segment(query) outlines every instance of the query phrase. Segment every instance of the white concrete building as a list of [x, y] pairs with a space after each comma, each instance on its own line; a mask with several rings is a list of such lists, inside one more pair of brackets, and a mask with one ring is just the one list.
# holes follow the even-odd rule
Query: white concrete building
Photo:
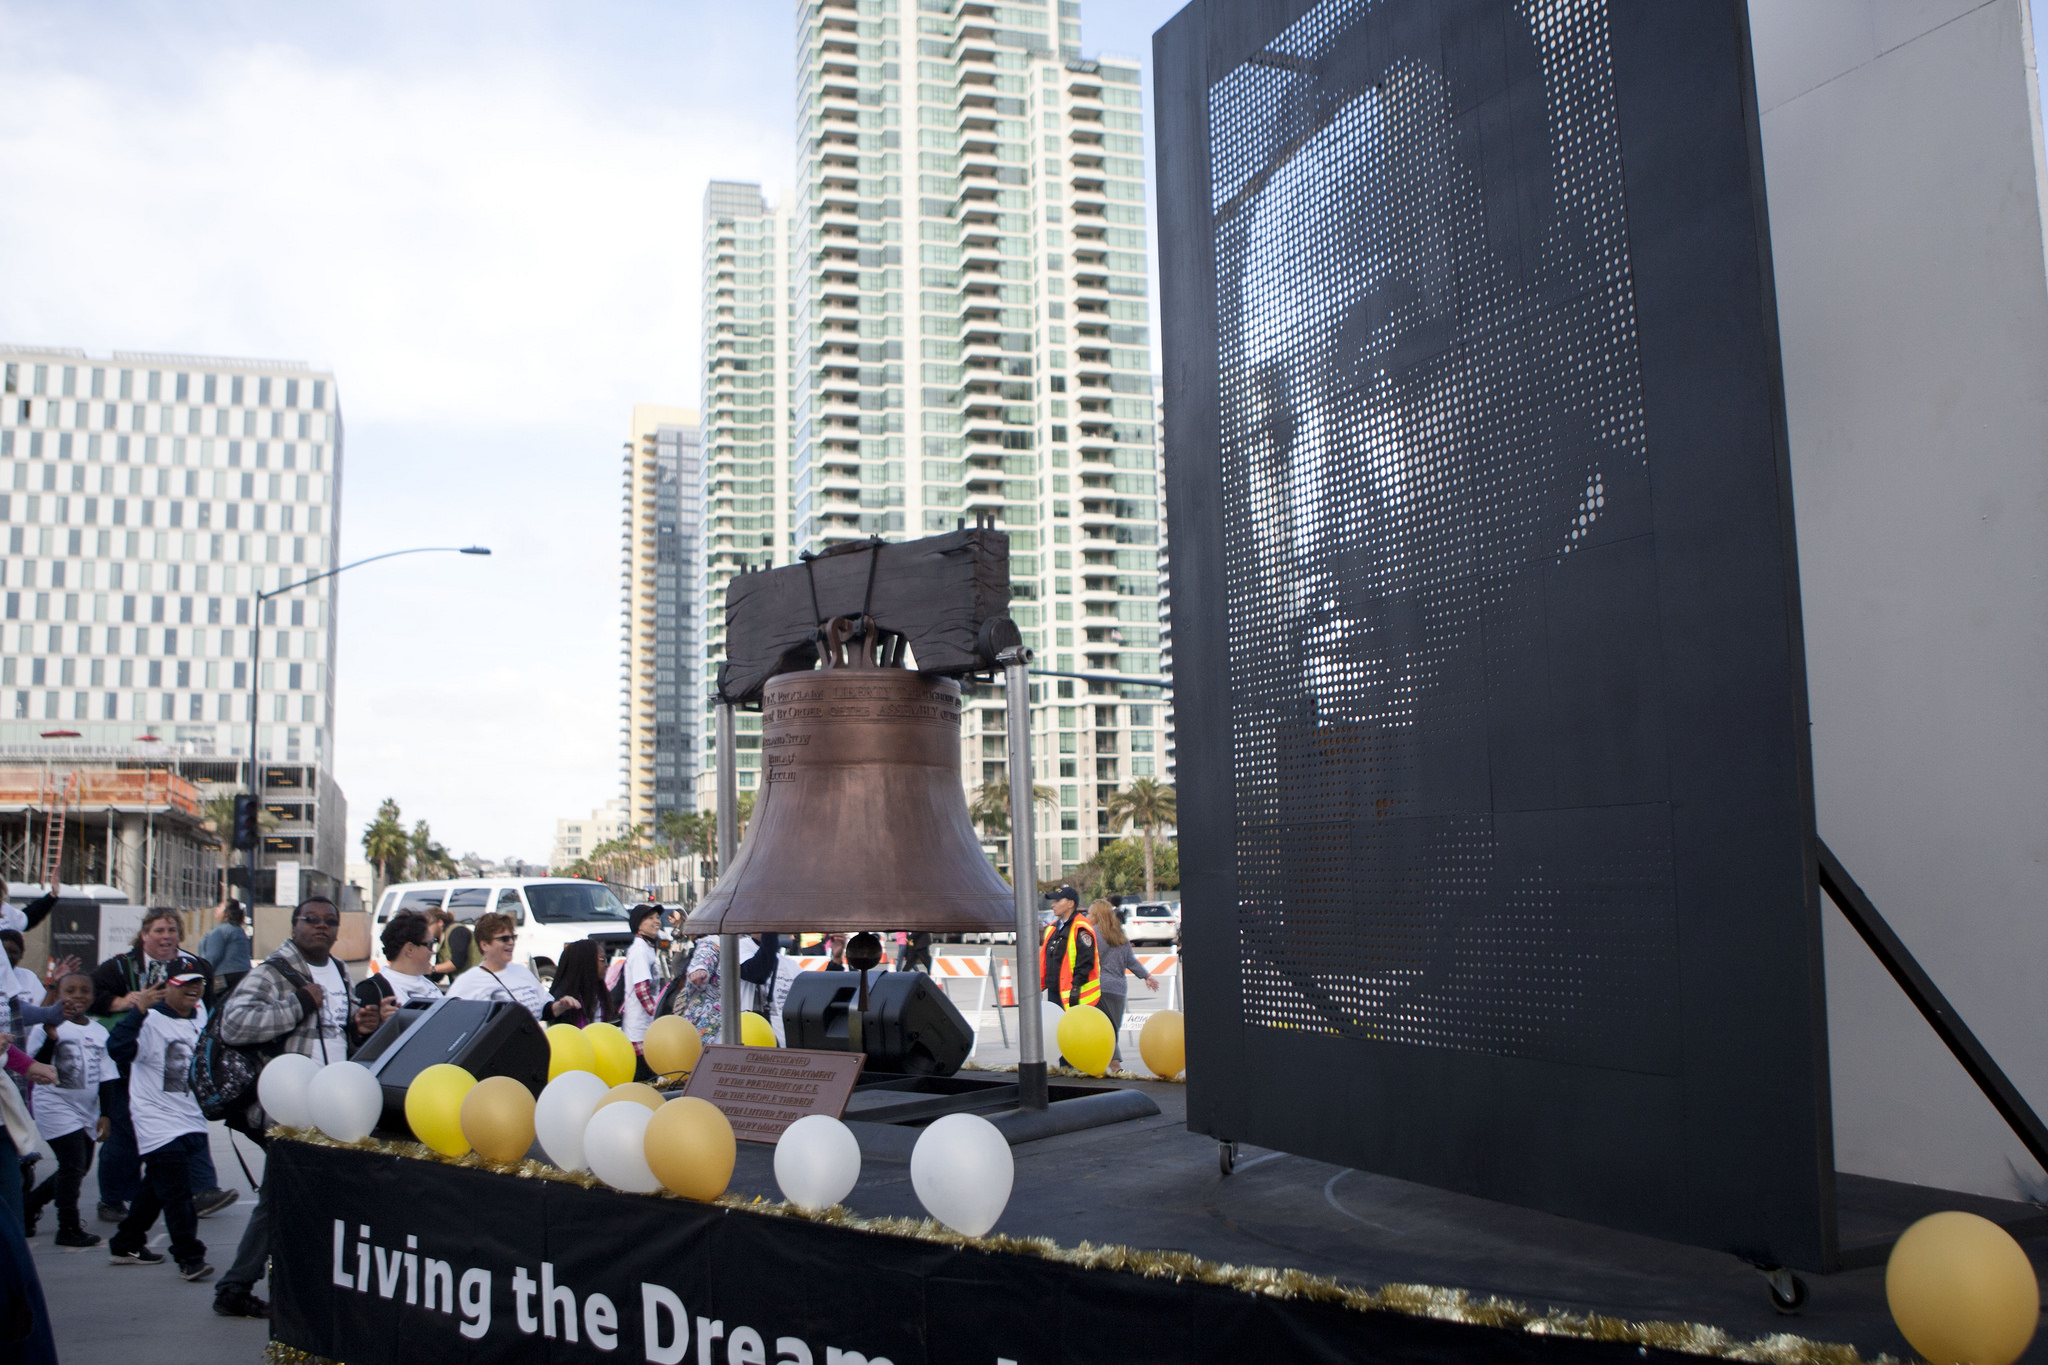
[[55, 744], [174, 764], [209, 795], [241, 788], [248, 780], [252, 663], [257, 664], [256, 757], [266, 766], [266, 799], [281, 822], [266, 838], [264, 864], [291, 860], [339, 880], [345, 875], [345, 804], [332, 778], [336, 582], [328, 580], [268, 601], [255, 620], [254, 596], [337, 565], [343, 430], [335, 378], [298, 362], [0, 345], [0, 575], [0, 753], [28, 757]]

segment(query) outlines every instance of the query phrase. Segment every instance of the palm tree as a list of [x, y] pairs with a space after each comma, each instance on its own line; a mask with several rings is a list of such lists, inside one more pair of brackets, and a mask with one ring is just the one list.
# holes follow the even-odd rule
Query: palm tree
[[[986, 783], [976, 788], [969, 804], [970, 819], [991, 839], [1005, 838], [1010, 832], [1010, 788], [1007, 782]], [[1047, 786], [1033, 784], [1034, 805], [1051, 805], [1055, 799], [1054, 791]]]
[[394, 799], [387, 798], [380, 805], [376, 817], [364, 831], [363, 846], [366, 857], [376, 869], [376, 894], [380, 895], [384, 885], [403, 878], [411, 851], [411, 843], [401, 822], [399, 805]]
[[433, 840], [427, 822], [419, 819], [407, 839], [413, 876], [417, 879], [453, 876], [459, 872], [456, 862], [444, 846]]
[[1135, 823], [1142, 832], [1143, 840], [1146, 900], [1156, 898], [1154, 842], [1158, 826], [1176, 823], [1177, 800], [1174, 788], [1149, 777], [1135, 779], [1131, 786], [1112, 795], [1103, 807], [1103, 814], [1114, 830]]

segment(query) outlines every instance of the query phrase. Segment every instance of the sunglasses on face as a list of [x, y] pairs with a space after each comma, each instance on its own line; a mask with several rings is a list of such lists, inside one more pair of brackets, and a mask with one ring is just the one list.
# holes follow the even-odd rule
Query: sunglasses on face
[[502, 934], [491, 939], [489, 942], [509, 944], [516, 942], [517, 934]]
[[313, 927], [338, 928], [339, 920], [335, 917], [307, 915], [300, 917], [298, 923]]

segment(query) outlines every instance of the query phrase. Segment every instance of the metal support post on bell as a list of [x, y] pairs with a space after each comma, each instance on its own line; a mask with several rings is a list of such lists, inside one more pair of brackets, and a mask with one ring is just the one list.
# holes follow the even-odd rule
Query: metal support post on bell
[[[736, 867], [738, 846], [736, 717], [733, 705], [722, 700], [716, 704], [716, 779], [717, 825], [720, 880], [724, 880]], [[719, 935], [719, 973], [721, 1008], [720, 1042], [735, 1046], [742, 1042], [739, 996], [738, 935], [723, 933]]]
[[1034, 818], [1034, 779], [1030, 739], [1028, 664], [1032, 653], [1022, 644], [1003, 650], [998, 658], [1005, 664], [1011, 818], [1011, 878], [1015, 901], [1017, 935], [1016, 969], [1019, 1010], [1019, 1100], [1022, 1110], [1044, 1110], [1048, 1105], [1047, 1070], [1043, 1028], [1038, 941], [1038, 902]]

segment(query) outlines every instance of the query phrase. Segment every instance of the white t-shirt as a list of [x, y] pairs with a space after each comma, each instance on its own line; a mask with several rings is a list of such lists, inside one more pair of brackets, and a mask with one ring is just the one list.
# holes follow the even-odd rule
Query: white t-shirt
[[438, 986], [424, 976], [405, 973], [390, 965], [376, 974], [391, 987], [394, 996], [401, 1007], [413, 1001], [433, 1002], [442, 996]]
[[41, 978], [33, 971], [24, 967], [12, 967], [9, 996], [15, 999], [22, 999], [32, 1004], [40, 1005], [46, 993], [46, 988]]
[[352, 1003], [349, 997], [346, 975], [331, 957], [322, 965], [307, 964], [308, 978], [322, 989], [322, 1000], [320, 1010], [322, 1035], [333, 1045], [338, 1045], [342, 1050], [330, 1052], [331, 1060], [342, 1060], [346, 1050], [344, 1030], [347, 1026]]
[[[643, 936], [635, 935], [627, 951], [624, 972], [623, 1029], [629, 1040], [637, 1044], [643, 1041], [654, 1017], [650, 1007], [642, 1005], [635, 988], [642, 983], [656, 985], [656, 954], [652, 943]], [[587, 1014], [592, 1002], [583, 1002]]]
[[[90, 1020], [78, 1024], [67, 1020], [57, 1026], [57, 1041], [52, 1060], [57, 1076], [55, 1084], [36, 1087], [34, 1114], [39, 1132], [46, 1141], [96, 1126], [100, 1113], [98, 1085], [117, 1074], [107, 1053], [109, 1034], [101, 1024]], [[24, 1048], [32, 1057], [41, 1051], [47, 1036], [39, 1025], [31, 1030]]]
[[186, 1133], [206, 1133], [207, 1126], [202, 1112], [190, 1092], [188, 1067], [208, 1014], [202, 1004], [190, 1018], [179, 1018], [154, 1008], [147, 1012], [140, 1030], [136, 1055], [129, 1069], [129, 1103], [138, 1151], [146, 1155]]
[[547, 1022], [546, 1011], [552, 1002], [552, 996], [528, 967], [512, 962], [495, 974], [481, 964], [466, 971], [457, 977], [447, 996], [454, 999], [514, 1001], [524, 1006], [540, 1021]]

